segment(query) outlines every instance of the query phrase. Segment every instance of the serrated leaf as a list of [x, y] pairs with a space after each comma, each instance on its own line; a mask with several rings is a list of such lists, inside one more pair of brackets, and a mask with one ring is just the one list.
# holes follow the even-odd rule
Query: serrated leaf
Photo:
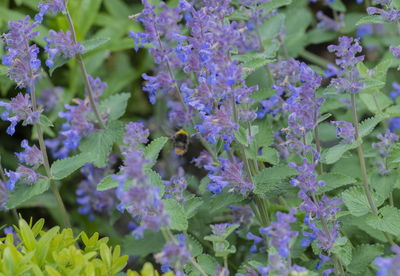
[[31, 198], [36, 195], [42, 194], [43, 193], [49, 189], [50, 183], [49, 179], [45, 178], [43, 178], [33, 184], [30, 185], [25, 183], [21, 181], [16, 183], [16, 184], [15, 188], [11, 191], [9, 192], [7, 201], [5, 205], [6, 209], [12, 209], [17, 207]]
[[358, 147], [358, 146], [362, 144], [362, 141], [359, 139], [350, 144], [340, 143], [330, 148], [324, 152], [323, 151], [322, 158], [322, 162], [328, 164], [332, 164], [336, 162], [341, 158], [344, 153], [352, 149], [354, 149]]
[[377, 216], [372, 214], [368, 215], [366, 219], [366, 223], [373, 228], [378, 230], [392, 234], [399, 238], [400, 234], [400, 210], [395, 207], [391, 206], [383, 206], [379, 211], [379, 215]]
[[157, 253], [161, 251], [165, 243], [165, 239], [160, 232], [154, 232], [150, 230], [145, 230], [143, 239], [137, 239], [132, 235], [128, 235], [124, 237], [121, 243], [122, 250], [123, 254], [126, 254], [132, 256], [137, 256], [144, 257], [152, 253]]
[[229, 205], [236, 204], [244, 200], [245, 198], [243, 195], [236, 193], [229, 192], [226, 188], [220, 194], [216, 194], [211, 197], [207, 195], [203, 198], [204, 202], [204, 206], [207, 206], [210, 213], [215, 212], [216, 212], [221, 209], [224, 208]]
[[274, 133], [271, 125], [267, 118], [262, 119], [264, 120], [257, 120], [254, 124], [258, 126], [259, 131], [258, 132], [256, 136], [255, 134], [255, 139], [257, 147], [264, 147], [269, 146], [273, 143], [274, 139]]
[[285, 179], [292, 176], [297, 175], [297, 170], [293, 169], [286, 165], [277, 166], [264, 169], [257, 174], [254, 178], [254, 182], [255, 186], [254, 193], [257, 194], [261, 194], [268, 193], [273, 186]]
[[317, 192], [317, 194], [319, 194], [333, 190], [343, 186], [351, 184], [356, 183], [356, 181], [353, 177], [338, 173], [325, 173], [317, 177], [317, 181], [322, 180], [325, 182], [324, 186], [320, 187]]
[[79, 154], [72, 157], [70, 157], [53, 162], [51, 166], [51, 172], [53, 176], [54, 179], [59, 180], [63, 179], [93, 160], [93, 156], [91, 152], [84, 152]]
[[106, 129], [93, 132], [88, 138], [81, 142], [79, 149], [83, 152], [87, 152], [91, 153], [92, 159], [93, 164], [97, 167], [102, 168], [107, 165], [109, 154], [111, 153], [113, 144], [123, 135], [123, 123], [119, 121], [110, 121], [107, 125]]
[[368, 24], [382, 24], [386, 23], [383, 18], [379, 15], [369, 15], [367, 16], [363, 17], [356, 23], [356, 27], [357, 26]]
[[352, 259], [352, 247], [349, 241], [346, 237], [339, 237], [336, 241], [332, 249], [332, 252], [336, 254], [341, 262], [346, 266], [349, 265]]
[[114, 120], [118, 119], [122, 116], [123, 116], [125, 112], [127, 107], [128, 101], [131, 95], [130, 93], [118, 93], [120, 94], [113, 95], [106, 99], [100, 102], [100, 103], [99, 107], [101, 112], [105, 112], [109, 114], [109, 120]]
[[207, 275], [214, 275], [214, 274], [217, 269], [218, 262], [217, 261], [215, 258], [207, 254], [203, 254], [197, 257], [197, 259], [198, 263]]
[[[358, 217], [367, 214], [371, 209], [369, 202], [362, 187], [352, 187], [342, 192], [342, 197], [345, 205], [351, 213], [353, 215]], [[376, 194], [372, 193], [372, 198], [376, 206], [380, 206], [384, 202], [384, 198]]]
[[271, 17], [267, 20], [264, 21], [259, 27], [262, 41], [269, 40], [275, 38], [279, 33], [281, 29], [281, 27], [284, 23], [285, 17], [286, 16], [278, 12], [278, 14]]
[[169, 217], [170, 221], [170, 229], [179, 231], [183, 231], [187, 230], [188, 224], [187, 218], [185, 213], [182, 207], [173, 199], [167, 199], [163, 200], [165, 210]]
[[185, 212], [188, 219], [192, 218], [196, 213], [198, 209], [203, 203], [202, 199], [198, 197], [193, 197], [195, 198], [190, 199], [185, 202], [183, 207], [184, 207]]
[[257, 155], [256, 160], [264, 162], [267, 162], [273, 165], [278, 165], [279, 161], [279, 154], [277, 150], [273, 148], [269, 147], [263, 147], [262, 149], [262, 153], [261, 155]]
[[372, 117], [369, 118], [363, 121], [359, 124], [359, 133], [360, 137], [362, 137], [366, 136], [371, 133], [376, 126], [377, 125], [382, 121], [389, 118], [390, 117], [386, 114], [377, 114], [376, 116]]
[[277, 93], [276, 92], [276, 91], [270, 88], [264, 88], [266, 89], [261, 89], [251, 92], [253, 93], [249, 96], [257, 103], [260, 102], [262, 100], [269, 98]]
[[151, 168], [156, 162], [159, 154], [168, 140], [168, 138], [166, 137], [159, 137], [151, 142], [151, 143], [144, 148], [144, 156], [146, 159], [150, 159], [151, 161], [150, 163], [146, 164], [145, 168]]
[[148, 176], [153, 187], [158, 187], [159, 189], [159, 196], [162, 197], [164, 196], [165, 188], [165, 187], [162, 180], [161, 176], [156, 172], [152, 170], [149, 169], [145, 170], [145, 171]]
[[101, 181], [97, 186], [97, 190], [99, 191], [103, 191], [111, 189], [118, 187], [119, 184], [117, 180], [114, 179], [109, 175], [107, 176], [101, 180]]
[[347, 270], [352, 273], [358, 275], [362, 274], [375, 259], [377, 257], [383, 255], [384, 251], [384, 246], [380, 244], [376, 244], [372, 245], [368, 244], [363, 244], [355, 248], [353, 248], [353, 257], [351, 263], [347, 266]]
[[189, 250], [192, 256], [192, 257], [196, 257], [203, 253], [203, 248], [199, 241], [192, 236], [190, 235], [188, 235]]

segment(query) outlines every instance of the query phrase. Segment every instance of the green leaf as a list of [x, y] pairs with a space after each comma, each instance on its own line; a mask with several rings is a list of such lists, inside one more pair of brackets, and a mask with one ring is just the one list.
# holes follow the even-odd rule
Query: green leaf
[[332, 116], [332, 115], [331, 113], [327, 113], [323, 115], [317, 120], [317, 124], [320, 124], [321, 123]]
[[391, 147], [391, 150], [387, 158], [388, 167], [390, 168], [394, 168], [398, 166], [398, 163], [400, 163], [400, 143], [397, 143]]
[[166, 137], [159, 137], [151, 142], [150, 144], [145, 147], [144, 151], [144, 155], [145, 159], [149, 159], [152, 161], [144, 167], [148, 168], [151, 168], [156, 162], [160, 152], [161, 151], [168, 140], [168, 138]]
[[72, 157], [70, 157], [53, 162], [51, 166], [51, 172], [53, 176], [54, 179], [59, 180], [63, 179], [93, 160], [93, 156], [91, 152], [84, 152], [79, 154]]
[[8, 199], [5, 205], [6, 209], [12, 209], [17, 207], [34, 196], [37, 195], [41, 194], [48, 190], [50, 183], [49, 179], [45, 178], [43, 178], [33, 184], [29, 185], [22, 181], [18, 182], [13, 190], [9, 192]]
[[97, 186], [97, 190], [100, 191], [104, 191], [118, 187], [119, 184], [117, 180], [114, 179], [109, 175], [107, 176], [101, 180], [101, 181]]
[[125, 254], [132, 256], [137, 256], [144, 257], [152, 253], [157, 253], [161, 251], [165, 243], [165, 239], [160, 232], [154, 232], [150, 230], [145, 230], [143, 239], [137, 239], [131, 234], [124, 237], [121, 243], [122, 251]]
[[375, 95], [367, 94], [361, 94], [359, 95], [361, 99], [370, 111], [375, 114], [379, 113], [379, 111], [376, 104], [375, 99], [375, 97], [377, 101], [382, 112], [382, 110], [383, 110], [392, 104], [392, 100], [387, 96], [381, 92], [377, 91]]
[[217, 270], [218, 263], [216, 259], [213, 257], [207, 254], [203, 254], [197, 257], [197, 259], [198, 263], [207, 275], [214, 275], [216, 270]]
[[203, 204], [203, 200], [202, 199], [198, 197], [195, 197], [185, 201], [184, 205], [184, 209], [187, 217], [189, 219], [193, 217], [197, 212], [198, 208]]
[[[367, 214], [371, 209], [370, 205], [364, 190], [362, 187], [352, 187], [342, 192], [342, 197], [345, 205], [351, 213], [353, 215], [358, 217]], [[372, 198], [376, 206], [380, 206], [384, 202], [384, 198], [376, 194], [372, 193]]]
[[160, 197], [164, 197], [165, 187], [162, 180], [161, 176], [156, 172], [150, 169], [145, 170], [145, 171], [148, 176], [153, 187], [158, 187], [159, 189], [159, 193]]
[[262, 25], [260, 25], [260, 33], [262, 41], [269, 40], [275, 38], [279, 33], [281, 29], [281, 27], [284, 23], [285, 17], [283, 14], [279, 13], [278, 14], [271, 17], [267, 20], [264, 21]]
[[263, 5], [262, 3], [262, 8], [264, 13], [268, 13], [277, 9], [278, 8], [288, 5], [292, 3], [292, 0], [273, 0], [266, 2]]
[[347, 271], [351, 272], [351, 273], [359, 275], [363, 274], [370, 264], [374, 261], [376, 257], [383, 255], [384, 251], [384, 246], [380, 244], [376, 244], [372, 245], [368, 244], [363, 244], [353, 248], [353, 252], [352, 256], [353, 256], [351, 263], [347, 267]]
[[254, 193], [257, 194], [262, 194], [267, 193], [277, 185], [281, 181], [289, 177], [293, 176], [297, 174], [296, 170], [291, 168], [286, 165], [278, 166], [262, 169], [254, 178], [254, 182], [255, 186]]
[[391, 206], [383, 206], [379, 211], [379, 215], [377, 216], [372, 214], [368, 215], [366, 219], [366, 223], [373, 228], [384, 232], [387, 232], [394, 235], [399, 238], [400, 234], [400, 210], [395, 207]]
[[278, 165], [279, 161], [279, 154], [277, 150], [273, 148], [269, 147], [263, 147], [262, 150], [262, 155], [257, 155], [256, 160], [264, 162], [267, 162], [273, 165]]
[[226, 206], [238, 203], [244, 200], [245, 198], [243, 195], [236, 193], [229, 192], [228, 189], [224, 189], [220, 194], [213, 195], [211, 198], [210, 194], [212, 193], [207, 193], [203, 199], [204, 201], [204, 206], [208, 207], [208, 209], [210, 213], [219, 211], [220, 209], [225, 208], [226, 208]]
[[328, 164], [332, 164], [336, 162], [341, 158], [344, 153], [352, 149], [354, 149], [361, 145], [362, 141], [359, 139], [350, 144], [340, 143], [334, 146], [323, 152], [321, 160], [324, 163]]
[[261, 89], [261, 87], [259, 90], [255, 91], [254, 90], [250, 96], [256, 103], [260, 102], [262, 100], [269, 98], [277, 93], [276, 92], [276, 91], [270, 88]]
[[274, 133], [272, 129], [271, 123], [267, 120], [267, 118], [262, 119], [264, 120], [259, 120], [255, 121], [255, 125], [257, 125], [259, 130], [257, 134], [255, 137], [257, 147], [265, 147], [269, 146], [273, 143], [274, 139]]
[[87, 40], [83, 41], [82, 44], [84, 48], [84, 53], [86, 54], [111, 40], [110, 39], [109, 37], [97, 37], [99, 38], [94, 38]]
[[108, 161], [109, 154], [111, 153], [113, 144], [120, 139], [123, 134], [123, 123], [119, 121], [110, 121], [107, 125], [106, 129], [93, 132], [89, 137], [82, 142], [79, 148], [82, 152], [87, 152], [91, 153], [92, 159], [93, 164], [98, 167], [101, 168], [105, 167]]
[[52, 127], [54, 126], [51, 120], [46, 116], [42, 114], [41, 114], [39, 118], [38, 123], [44, 128]]
[[352, 177], [343, 174], [337, 173], [325, 173], [317, 177], [317, 181], [322, 180], [325, 182], [324, 186], [323, 186], [318, 189], [317, 194], [319, 194], [333, 190], [343, 186], [351, 184], [356, 183], [356, 180]]
[[54, 63], [52, 67], [48, 70], [51, 78], [55, 70], [64, 65], [71, 59], [69, 58], [67, 58], [61, 55], [57, 55], [54, 59]]
[[329, 6], [334, 10], [341, 12], [346, 12], [346, 7], [341, 0], [335, 0], [331, 3], [329, 3]]
[[376, 116], [372, 117], [369, 118], [363, 121], [359, 124], [359, 133], [360, 137], [362, 137], [366, 136], [371, 133], [376, 126], [377, 125], [382, 121], [389, 118], [389, 115], [385, 114], [377, 114]]
[[339, 237], [335, 242], [335, 243], [332, 249], [332, 252], [336, 254], [340, 260], [345, 266], [349, 265], [352, 259], [352, 246], [349, 241], [346, 237]]
[[109, 114], [109, 120], [114, 120], [118, 119], [122, 116], [123, 116], [127, 107], [128, 101], [132, 94], [128, 93], [118, 93], [120, 94], [113, 95], [106, 99], [100, 102], [99, 108], [101, 112], [105, 112]]
[[367, 15], [369, 16], [362, 17], [356, 24], [356, 26], [358, 26], [368, 24], [382, 24], [386, 23], [380, 15]]
[[192, 256], [192, 257], [196, 257], [203, 253], [203, 248], [199, 241], [192, 236], [190, 235], [188, 235], [189, 250]]
[[187, 216], [186, 215], [182, 207], [173, 199], [167, 199], [163, 200], [166, 213], [169, 215], [170, 223], [170, 229], [179, 231], [183, 231], [187, 230], [188, 226]]

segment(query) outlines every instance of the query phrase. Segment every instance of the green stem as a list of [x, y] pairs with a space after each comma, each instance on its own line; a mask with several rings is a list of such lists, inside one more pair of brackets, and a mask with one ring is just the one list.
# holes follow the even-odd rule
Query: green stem
[[[363, 152], [362, 145], [361, 145], [357, 147], [357, 151], [359, 156], [362, 173], [364, 190], [366, 195], [373, 214], [377, 216], [378, 212], [374, 202], [373, 201], [369, 187], [368, 183], [366, 167], [365, 160]], [[356, 108], [355, 101], [355, 94], [351, 93], [352, 110], [354, 126], [355, 130], [355, 139], [359, 139], [358, 121]], [[390, 244], [394, 245], [394, 243], [392, 239], [388, 233], [384, 232], [383, 233]]]
[[313, 53], [306, 50], [303, 50], [300, 54], [300, 56], [312, 62], [317, 65], [322, 66], [320, 67], [326, 68], [329, 63], [330, 65], [330, 62]]
[[[102, 119], [96, 104], [95, 99], [94, 93], [90, 84], [87, 71], [81, 54], [77, 53], [75, 56], [80, 68], [84, 81], [86, 89], [88, 93], [88, 96], [91, 107], [99, 124], [102, 129], [105, 129], [106, 127]], [[71, 30], [73, 43], [78, 44], [75, 30], [67, 5], [66, 1], [65, 3], [66, 9], [66, 16], [70, 30]]]
[[[68, 228], [71, 228], [69, 217], [61, 197], [52, 177], [51, 171], [46, 148], [44, 140], [43, 132], [39, 123], [36, 123], [35, 126], [37, 131], [40, 149], [42, 153], [43, 159], [43, 163], [47, 176], [50, 180], [52, 190], [56, 199], [63, 218], [64, 225]], [[36, 88], [33, 82], [30, 86], [30, 88], [32, 103], [33, 111], [37, 113]]]
[[[377, 209], [374, 202], [373, 201], [368, 183], [366, 167], [365, 160], [363, 152], [362, 145], [361, 145], [357, 147], [357, 151], [359, 156], [362, 173], [363, 180], [363, 184], [366, 195], [373, 214], [378, 215]], [[355, 93], [351, 93], [352, 112], [353, 116], [353, 120], [355, 131], [355, 139], [358, 140], [359, 138], [358, 120], [357, 115], [355, 100]]]

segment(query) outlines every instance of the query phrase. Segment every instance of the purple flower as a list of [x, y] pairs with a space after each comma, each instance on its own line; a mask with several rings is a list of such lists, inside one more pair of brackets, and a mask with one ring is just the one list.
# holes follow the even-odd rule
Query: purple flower
[[62, 30], [58, 32], [53, 30], [49, 30], [49, 37], [45, 37], [44, 39], [47, 43], [45, 50], [49, 55], [48, 59], [46, 60], [46, 64], [50, 69], [54, 64], [54, 59], [57, 53], [66, 58], [73, 58], [77, 54], [83, 54], [84, 50], [83, 46], [79, 42], [75, 43], [71, 38], [71, 32], [72, 31], [68, 30], [64, 33]]
[[[104, 177], [109, 170], [109, 166], [114, 164], [111, 163], [104, 168], [97, 168], [90, 163], [85, 165], [81, 170], [81, 172], [85, 178], [80, 182], [76, 191], [77, 198], [77, 202], [80, 206], [77, 210], [82, 214], [88, 216], [90, 220], [94, 220], [94, 214], [106, 214], [110, 212], [115, 207], [116, 203], [116, 196], [114, 190], [101, 191], [97, 191], [97, 186]], [[116, 158], [111, 158], [112, 160]]]
[[23, 140], [21, 143], [21, 148], [22, 146], [25, 150], [25, 151], [21, 153], [15, 153], [18, 158], [20, 163], [24, 163], [36, 169], [42, 164], [43, 164], [43, 155], [41, 151], [35, 145], [31, 147], [29, 145], [27, 140]]
[[392, 22], [397, 22], [400, 18], [400, 10], [391, 9], [388, 11], [386, 11], [386, 10], [374, 7], [368, 7], [367, 9], [367, 13], [370, 15], [377, 14], [381, 16], [385, 21]]
[[219, 194], [225, 187], [229, 187], [229, 192], [233, 192], [233, 191], [241, 193], [243, 195], [245, 195], [253, 190], [253, 186], [248, 179], [243, 173], [243, 164], [235, 160], [233, 163], [228, 159], [220, 158], [219, 160], [221, 164], [215, 167], [214, 165], [206, 165], [205, 167], [209, 172], [210, 183], [208, 183], [207, 188], [211, 193], [215, 194]]
[[390, 46], [389, 50], [390, 48], [390, 50], [396, 58], [400, 58], [400, 50], [399, 48], [394, 46]]
[[392, 252], [396, 254], [392, 258], [386, 257], [377, 257], [374, 261], [374, 266], [375, 264], [378, 268], [377, 276], [397, 275], [400, 270], [400, 247], [396, 245], [392, 245]]
[[344, 26], [344, 15], [342, 12], [339, 16], [339, 22], [325, 15], [322, 11], [318, 11], [316, 15], [316, 16], [319, 21], [319, 22], [317, 25], [317, 27], [322, 29], [324, 30], [337, 32], [338, 31]]
[[364, 56], [356, 56], [356, 54], [362, 51], [362, 47], [359, 44], [359, 39], [355, 39], [344, 36], [339, 38], [339, 45], [331, 45], [327, 47], [330, 52], [336, 52], [337, 59], [336, 60], [336, 64], [341, 68], [337, 72], [337, 78], [332, 78], [331, 84], [340, 91], [347, 91], [353, 93], [357, 93], [364, 84], [357, 81], [359, 74], [356, 65], [364, 59]]
[[189, 251], [186, 247], [185, 238], [182, 234], [177, 234], [177, 241], [171, 241], [166, 244], [163, 249], [160, 253], [154, 255], [155, 260], [162, 265], [161, 270], [164, 272], [168, 272], [171, 268], [174, 269], [176, 275], [185, 275], [176, 273], [183, 272], [184, 265], [190, 262], [191, 255]]
[[8, 209], [4, 207], [8, 199], [8, 192], [5, 183], [3, 183], [0, 179], [0, 210], [5, 211]]
[[33, 30], [38, 24], [37, 22], [29, 23], [31, 17], [27, 16], [23, 19], [19, 19], [18, 22], [9, 21], [9, 32], [3, 35], [6, 46], [7, 53], [2, 58], [2, 64], [8, 66], [8, 76], [11, 80], [15, 81], [18, 87], [25, 88], [33, 85], [35, 80], [40, 76], [40, 67], [41, 63], [37, 56], [39, 52], [39, 48], [34, 44], [30, 46], [30, 41], [38, 36], [39, 32]]
[[384, 135], [383, 136], [380, 132], [377, 136], [378, 139], [382, 141], [376, 143], [372, 143], [372, 147], [378, 149], [380, 157], [384, 158], [388, 156], [391, 150], [390, 149], [393, 144], [399, 139], [399, 136], [393, 133], [389, 130], [388, 129]]
[[349, 144], [353, 143], [355, 139], [355, 130], [352, 124], [348, 122], [344, 121], [333, 121], [330, 123], [336, 127], [336, 132], [337, 138], [342, 138], [344, 143]]
[[[7, 132], [9, 135], [13, 135], [15, 132], [15, 127], [19, 121], [23, 121], [22, 126], [30, 125], [34, 125], [38, 120], [40, 116], [40, 113], [36, 111], [33, 111], [32, 105], [29, 94], [24, 95], [19, 92], [17, 96], [11, 99], [11, 102], [7, 103], [0, 101], [0, 107], [5, 107], [5, 111], [1, 115], [2, 120], [11, 122], [11, 125], [8, 127]], [[10, 112], [13, 116], [10, 116]]]
[[178, 174], [174, 175], [173, 175], [169, 181], [163, 181], [163, 183], [165, 187], [165, 198], [172, 198], [176, 200], [176, 201], [180, 203], [184, 203], [185, 199], [183, 193], [186, 189], [187, 186], [185, 177], [184, 176], [184, 171], [182, 167], [178, 167]]
[[43, 17], [47, 12], [48, 10], [51, 14], [55, 15], [58, 13], [63, 12], [65, 9], [65, 5], [66, 1], [64, 0], [45, 0], [47, 1], [42, 1], [40, 2], [38, 7], [39, 11], [39, 13], [35, 15], [35, 20], [39, 22], [40, 23], [42, 23], [43, 19]]
[[49, 112], [53, 110], [56, 106], [56, 105], [60, 98], [64, 90], [60, 87], [55, 87], [53, 88], [48, 88], [43, 90], [40, 96], [37, 100], [38, 106], [42, 108], [44, 112]]
[[248, 225], [250, 225], [252, 220], [254, 216], [254, 214], [250, 206], [248, 205], [245, 205], [241, 206], [226, 206], [233, 211], [229, 212], [232, 214], [234, 218], [232, 224], [238, 224], [241, 226], [245, 227]]
[[40, 176], [42, 176], [38, 173], [36, 173], [31, 169], [20, 164], [15, 172], [10, 170], [10, 171], [5, 170], [5, 174], [9, 179], [6, 184], [8, 190], [12, 190], [15, 188], [15, 184], [19, 181], [21, 180], [25, 182], [27, 184], [32, 184], [38, 181]]
[[248, 232], [246, 236], [247, 239], [253, 241], [253, 245], [250, 248], [250, 252], [254, 254], [255, 253], [257, 253], [257, 244], [261, 243], [265, 243], [265, 239], [262, 238], [253, 234], [250, 232]]
[[159, 187], [153, 187], [143, 167], [150, 162], [144, 156], [142, 144], [148, 141], [149, 130], [144, 128], [143, 124], [130, 122], [125, 126], [126, 132], [123, 138], [125, 145], [121, 148], [124, 159], [123, 164], [120, 168], [119, 175], [112, 175], [119, 183], [116, 194], [121, 203], [116, 208], [122, 212], [125, 208], [140, 224], [133, 232], [134, 237], [143, 237], [143, 230], [150, 229], [154, 231], [159, 231], [161, 227], [169, 224], [169, 218], [164, 209], [164, 205], [160, 197]]
[[395, 131], [400, 128], [400, 117], [394, 117], [389, 120], [389, 127], [390, 131], [394, 132]]

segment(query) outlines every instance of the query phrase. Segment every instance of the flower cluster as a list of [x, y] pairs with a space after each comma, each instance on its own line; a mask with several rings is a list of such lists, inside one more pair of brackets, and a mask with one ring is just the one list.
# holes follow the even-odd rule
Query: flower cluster
[[146, 164], [150, 162], [145, 158], [141, 144], [148, 142], [149, 130], [144, 128], [144, 124], [131, 122], [125, 126], [126, 133], [123, 138], [124, 145], [121, 149], [124, 160], [123, 166], [120, 167], [120, 171], [118, 175], [113, 176], [119, 183], [116, 194], [121, 202], [117, 207], [122, 213], [125, 208], [140, 225], [132, 232], [137, 237], [143, 237], [143, 230], [150, 229], [154, 231], [159, 231], [162, 226], [168, 225], [169, 219], [164, 209], [164, 205], [160, 197], [159, 188], [152, 185], [148, 176], [144, 171]]
[[366, 12], [370, 15], [372, 15], [376, 14], [381, 16], [383, 20], [390, 22], [397, 22], [400, 18], [400, 10], [396, 10], [392, 5], [392, 0], [385, 0], [381, 1], [379, 0], [374, 2], [381, 5], [385, 7], [384, 9], [379, 8], [375, 7], [368, 7]]
[[379, 269], [376, 275], [379, 276], [393, 275], [397, 275], [400, 270], [400, 247], [396, 245], [392, 245], [392, 252], [396, 254], [392, 258], [378, 257], [374, 260], [374, 263], [378, 268]]
[[162, 251], [154, 256], [157, 262], [162, 265], [161, 270], [164, 272], [168, 272], [173, 268], [176, 276], [184, 276], [183, 269], [185, 264], [189, 263], [191, 256], [191, 254], [186, 247], [185, 238], [182, 234], [177, 234], [178, 241], [171, 241], [167, 243], [164, 247]]
[[340, 30], [344, 25], [344, 15], [345, 14], [341, 13], [338, 18], [339, 22], [325, 15], [322, 11], [318, 11], [316, 15], [316, 16], [319, 21], [318, 25], [316, 26], [318, 27], [325, 30], [329, 31], [334, 31], [336, 32]]
[[336, 64], [341, 68], [336, 70], [337, 77], [332, 79], [331, 84], [336, 88], [341, 91], [347, 91], [352, 93], [356, 93], [365, 85], [361, 82], [357, 81], [359, 77], [359, 73], [356, 67], [358, 63], [364, 60], [364, 56], [355, 56], [363, 50], [359, 43], [359, 39], [355, 39], [345, 36], [339, 37], [339, 45], [329, 45], [327, 49], [331, 52], [335, 52], [337, 57]]
[[187, 186], [185, 177], [184, 176], [184, 171], [182, 167], [178, 167], [178, 174], [172, 176], [170, 180], [169, 181], [165, 181], [163, 182], [165, 187], [165, 198], [172, 198], [176, 200], [178, 202], [183, 203], [185, 200], [183, 193], [186, 189]]
[[88, 216], [90, 220], [93, 220], [95, 214], [108, 214], [116, 205], [116, 199], [115, 192], [111, 190], [103, 191], [97, 191], [97, 186], [104, 177], [109, 170], [109, 166], [116, 162], [115, 158], [111, 157], [111, 161], [115, 161], [109, 163], [109, 165], [104, 168], [98, 168], [90, 163], [84, 166], [81, 170], [81, 172], [85, 179], [80, 182], [76, 191], [77, 197], [77, 202], [80, 206], [78, 210], [81, 214]]
[[391, 174], [387, 167], [386, 157], [388, 156], [391, 151], [391, 146], [395, 144], [395, 143], [399, 138], [399, 136], [394, 133], [393, 133], [388, 129], [384, 135], [383, 136], [380, 132], [377, 136], [377, 138], [381, 141], [372, 143], [372, 147], [378, 150], [379, 156], [381, 160], [380, 160], [373, 165], [376, 165], [378, 169], [378, 173], [382, 175], [387, 175]]
[[355, 130], [352, 124], [348, 122], [344, 121], [333, 121], [330, 123], [336, 127], [336, 132], [337, 138], [342, 138], [344, 143], [350, 144], [354, 142], [355, 138]]
[[228, 160], [229, 159], [219, 158], [220, 164], [215, 165], [213, 164], [206, 165], [205, 168], [209, 171], [209, 175], [210, 181], [207, 186], [211, 193], [215, 194], [219, 194], [225, 187], [229, 187], [229, 191], [231, 192], [235, 191], [245, 195], [253, 190], [253, 184], [249, 180], [243, 173], [243, 163], [236, 160], [232, 161]]
[[44, 38], [47, 43], [45, 50], [49, 55], [48, 59], [46, 61], [46, 65], [50, 68], [54, 66], [54, 58], [58, 53], [65, 58], [71, 59], [77, 54], [84, 54], [84, 48], [79, 42], [75, 43], [71, 38], [71, 31], [67, 30], [66, 32], [62, 31], [57, 32], [53, 30], [49, 30], [49, 36]]
[[32, 105], [29, 94], [22, 95], [24, 94], [20, 93], [15, 97], [8, 103], [0, 101], [0, 107], [5, 107], [5, 111], [1, 115], [1, 120], [8, 121], [12, 124], [7, 128], [7, 133], [12, 136], [15, 132], [15, 128], [19, 121], [23, 121], [22, 126], [30, 125], [34, 125], [38, 120], [40, 116], [40, 111], [34, 111]]
[[[65, 104], [67, 111], [59, 113], [59, 117], [67, 120], [62, 125], [59, 137], [52, 139], [46, 140], [46, 146], [51, 149], [54, 157], [62, 159], [62, 158], [66, 158], [71, 150], [76, 150], [80, 144], [81, 138], [87, 136], [95, 130], [99, 128], [93, 114], [93, 111], [87, 96], [84, 100], [80, 99], [74, 99], [73, 101], [76, 105]], [[89, 75], [89, 82], [95, 96], [96, 103], [98, 103], [99, 96], [102, 94], [106, 86], [107, 85], [98, 78], [95, 79]], [[105, 118], [108, 115], [103, 114]]]
[[61, 12], [65, 11], [66, 7], [65, 6], [66, 1], [64, 0], [46, 0], [40, 2], [38, 7], [39, 11], [39, 13], [35, 15], [35, 20], [39, 22], [41, 24], [43, 20], [43, 16], [48, 12], [49, 12], [54, 15]]
[[32, 87], [35, 81], [40, 75], [40, 67], [41, 63], [38, 58], [39, 48], [34, 44], [30, 45], [30, 42], [38, 36], [40, 32], [32, 30], [38, 26], [38, 22], [30, 22], [30, 17], [27, 16], [23, 19], [19, 19], [17, 22], [13, 21], [9, 21], [9, 32], [3, 35], [7, 52], [2, 58], [2, 64], [8, 66], [8, 77], [12, 80], [16, 82], [17, 86], [21, 88]]
[[[20, 180], [25, 182], [27, 184], [32, 184], [39, 180], [41, 174], [34, 172], [39, 166], [43, 164], [43, 157], [42, 153], [35, 145], [30, 147], [27, 140], [23, 140], [21, 144], [25, 151], [20, 153], [16, 153], [16, 155], [19, 160], [20, 164], [15, 171], [8, 170], [10, 171], [5, 170], [5, 174], [9, 179], [6, 184], [6, 185], [9, 190], [13, 190], [15, 186], [16, 182]], [[28, 166], [21, 165], [23, 164]]]

